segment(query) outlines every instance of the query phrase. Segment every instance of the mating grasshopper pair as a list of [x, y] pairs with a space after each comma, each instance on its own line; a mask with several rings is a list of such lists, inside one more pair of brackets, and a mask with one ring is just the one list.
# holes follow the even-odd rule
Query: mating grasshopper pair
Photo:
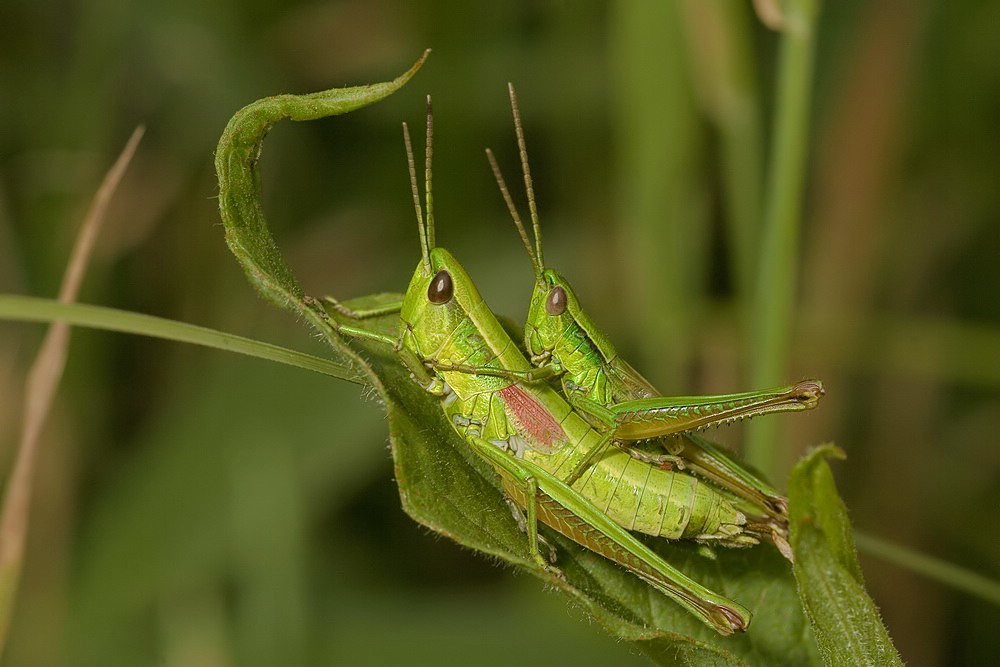
[[[747, 629], [750, 611], [689, 579], [628, 531], [739, 548], [770, 540], [785, 552], [786, 507], [779, 494], [715, 447], [691, 440], [676, 448], [664, 439], [665, 453], [620, 443], [657, 438], [763, 413], [811, 408], [823, 390], [818, 383], [801, 383], [790, 389], [694, 399], [658, 398], [654, 389], [623, 361], [584, 316], [571, 290], [558, 275], [543, 268], [539, 230], [520, 122], [516, 123], [535, 235], [534, 252], [515, 210], [515, 220], [535, 265], [537, 280], [525, 339], [535, 365], [529, 362], [489, 309], [464, 269], [445, 248], [436, 247], [431, 176], [433, 124], [428, 98], [424, 209], [421, 205], [409, 133], [403, 126], [422, 255], [402, 301], [365, 312], [353, 311], [331, 298], [313, 306], [325, 316], [327, 306], [354, 320], [398, 312], [400, 323], [398, 338], [327, 320], [341, 334], [376, 341], [392, 348], [420, 386], [438, 398], [449, 422], [470, 447], [496, 470], [518, 520], [527, 533], [531, 556], [541, 568], [553, 568], [540, 550], [539, 521], [589, 549], [622, 565], [724, 635]], [[687, 473], [686, 468], [719, 486]], [[561, 393], [550, 381], [560, 379]]]
[[[770, 390], [711, 396], [665, 398], [642, 375], [618, 355], [614, 347], [590, 320], [565, 278], [544, 265], [540, 226], [517, 99], [512, 84], [507, 84], [532, 225], [532, 240], [519, 214], [491, 150], [486, 151], [501, 193], [534, 268], [535, 282], [524, 333], [525, 346], [533, 364], [559, 378], [565, 398], [593, 424], [603, 431], [612, 430], [617, 443], [642, 461], [689, 470], [742, 498], [767, 516], [775, 531], [776, 545], [790, 559], [785, 533], [787, 528], [787, 502], [774, 488], [711, 442], [693, 435], [696, 430], [770, 413], [813, 408], [824, 392], [821, 382], [810, 380]], [[656, 437], [662, 453], [653, 453], [622, 444], [627, 441], [645, 440]]]

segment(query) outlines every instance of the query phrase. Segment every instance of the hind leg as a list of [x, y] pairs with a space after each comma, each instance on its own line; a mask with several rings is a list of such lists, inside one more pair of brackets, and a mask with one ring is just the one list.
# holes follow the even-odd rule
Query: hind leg
[[[512, 499], [505, 495], [504, 499], [510, 510], [521, 531], [527, 534], [529, 530], [527, 518], [519, 505]], [[539, 547], [544, 547], [548, 554], [548, 562], [552, 564], [556, 563], [557, 559], [557, 553], [555, 548], [542, 534], [537, 534], [537, 542]]]

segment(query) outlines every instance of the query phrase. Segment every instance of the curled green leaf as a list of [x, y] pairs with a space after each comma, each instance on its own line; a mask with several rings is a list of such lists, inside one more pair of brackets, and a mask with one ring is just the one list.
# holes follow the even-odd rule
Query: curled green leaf
[[363, 371], [306, 297], [269, 231], [260, 198], [260, 178], [258, 168], [264, 138], [274, 124], [284, 119], [299, 121], [313, 120], [346, 113], [380, 101], [398, 90], [416, 74], [430, 53], [429, 48], [406, 72], [391, 81], [361, 86], [339, 88], [303, 95], [278, 95], [258, 100], [239, 110], [228, 123], [218, 143], [215, 162], [219, 188], [219, 205], [229, 247], [243, 268], [250, 282], [265, 298], [303, 318], [319, 331], [349, 366], [359, 373]]

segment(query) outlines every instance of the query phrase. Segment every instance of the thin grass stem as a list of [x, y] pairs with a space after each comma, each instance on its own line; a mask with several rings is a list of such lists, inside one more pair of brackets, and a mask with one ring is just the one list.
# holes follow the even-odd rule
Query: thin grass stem
[[[0, 515], [0, 656], [3, 652], [18, 590], [30, 520], [31, 501], [40, 444], [40, 437], [63, 374], [70, 338], [69, 325], [55, 321], [49, 328], [27, 377], [21, 435], [13, 465], [4, 491], [2, 511]], [[144, 133], [144, 128], [140, 125], [134, 131], [116, 160], [105, 175], [91, 202], [89, 209], [78, 231], [59, 291], [59, 302], [70, 303], [76, 300], [109, 205], [132, 159]]]
[[307, 370], [357, 384], [366, 383], [347, 367], [325, 359], [279, 346], [200, 326], [143, 314], [84, 304], [64, 304], [48, 299], [10, 295], [0, 295], [0, 319], [36, 322], [62, 321], [72, 325], [146, 336], [198, 345], [267, 360]]

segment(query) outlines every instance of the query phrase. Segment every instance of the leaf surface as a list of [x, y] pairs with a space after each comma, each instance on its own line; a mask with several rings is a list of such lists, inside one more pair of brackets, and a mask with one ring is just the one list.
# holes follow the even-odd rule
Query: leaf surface
[[792, 472], [789, 491], [791, 514], [791, 544], [796, 555], [794, 571], [801, 597], [825, 665], [903, 665], [873, 602], [866, 592], [845, 507], [838, 493], [826, 458], [845, 458], [841, 449], [828, 445], [813, 450], [796, 465]]

